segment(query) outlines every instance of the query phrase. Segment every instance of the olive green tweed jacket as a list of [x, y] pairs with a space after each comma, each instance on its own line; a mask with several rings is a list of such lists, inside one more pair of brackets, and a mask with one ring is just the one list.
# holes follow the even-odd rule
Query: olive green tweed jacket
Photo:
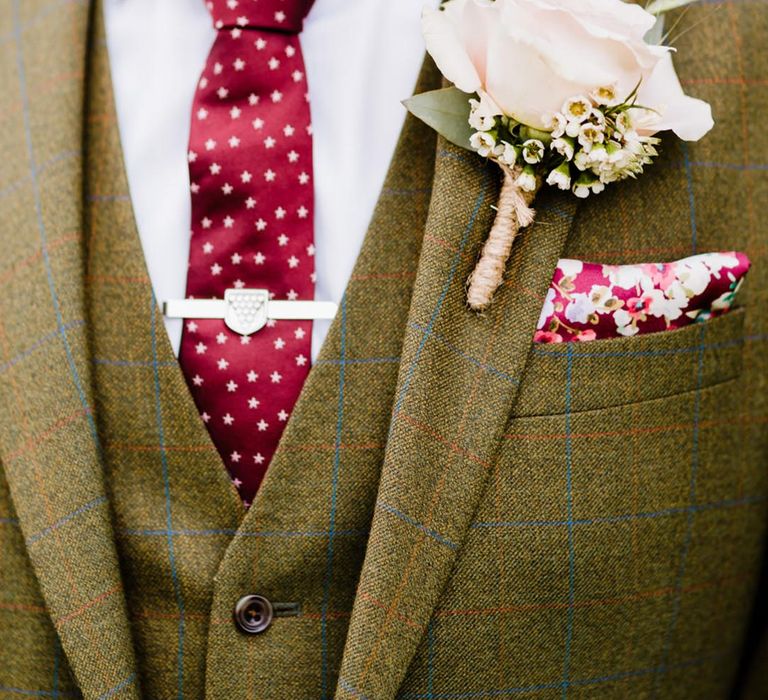
[[[163, 329], [144, 263], [124, 173], [99, 6], [83, 0], [0, 0], [0, 697], [251, 700], [388, 699], [768, 698], [764, 545], [768, 515], [768, 316], [759, 310], [768, 302], [768, 136], [763, 131], [768, 99], [768, 2], [751, 0], [696, 4], [679, 21], [676, 64], [686, 90], [713, 103], [716, 129], [696, 145], [667, 139], [658, 162], [637, 182], [623, 183], [586, 202], [549, 190], [537, 198], [538, 221], [516, 241], [506, 282], [486, 315], [471, 314], [464, 305], [464, 282], [492, 220], [499, 179], [478, 157], [457, 150], [409, 118], [343, 302], [254, 504], [246, 514], [197, 414]], [[555, 346], [530, 343], [556, 260], [562, 256], [611, 263], [671, 260], [699, 251], [747, 251], [754, 265], [735, 311], [701, 324], [663, 333]], [[298, 605], [298, 615], [277, 618], [262, 635], [242, 636], [232, 622], [232, 605], [247, 592]], [[421, 89], [440, 84], [429, 62], [421, 76]]]

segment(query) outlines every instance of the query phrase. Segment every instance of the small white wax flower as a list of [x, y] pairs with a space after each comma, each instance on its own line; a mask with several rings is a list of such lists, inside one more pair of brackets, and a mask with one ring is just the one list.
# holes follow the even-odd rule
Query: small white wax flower
[[491, 153], [496, 144], [495, 138], [490, 132], [478, 131], [473, 134], [470, 138], [470, 145], [475, 150], [483, 157], [488, 157]]
[[547, 184], [556, 186], [562, 190], [568, 190], [571, 185], [571, 180], [569, 168], [567, 162], [565, 162], [550, 172], [546, 180]]
[[620, 133], [625, 133], [633, 129], [632, 119], [630, 115], [629, 110], [623, 111], [618, 114], [615, 119], [615, 124], [616, 130]]
[[580, 198], [587, 198], [591, 192], [595, 192], [594, 185], [596, 183], [604, 187], [593, 173], [589, 172], [585, 172], [581, 174], [573, 185], [572, 190], [575, 195]]
[[590, 92], [590, 96], [596, 104], [609, 107], [615, 106], [621, 103], [621, 98], [618, 97], [617, 92], [617, 85], [615, 84], [599, 87]]
[[605, 145], [608, 163], [617, 164], [626, 159], [626, 155], [621, 146], [617, 141], [610, 139]]
[[581, 95], [577, 95], [566, 100], [563, 105], [561, 110], [568, 121], [575, 121], [581, 123], [587, 119], [592, 109], [592, 104], [588, 97]]
[[493, 128], [495, 124], [495, 117], [487, 112], [481, 102], [475, 99], [471, 99], [469, 100], [471, 108], [469, 119], [469, 123], [472, 128], [481, 131], [487, 131]]
[[527, 165], [516, 179], [515, 184], [524, 191], [533, 192], [536, 188], [536, 177], [533, 168], [529, 165]]
[[600, 130], [605, 130], [606, 121], [603, 112], [598, 109], [591, 109], [586, 121], [593, 125], [596, 128]]
[[588, 153], [588, 161], [591, 165], [602, 163], [608, 159], [608, 153], [603, 144], [598, 143], [592, 145]]
[[569, 161], [573, 159], [574, 155], [574, 139], [567, 137], [561, 137], [559, 138], [555, 138], [551, 143], [551, 148]]
[[578, 139], [579, 142], [585, 150], [589, 151], [594, 143], [603, 143], [605, 136], [604, 132], [588, 122], [581, 125], [579, 132]]
[[583, 150], [579, 150], [575, 155], [573, 159], [573, 163], [575, 164], [578, 169], [583, 171], [587, 169], [590, 165], [589, 160], [589, 153]]
[[581, 127], [582, 123], [576, 120], [571, 120], [566, 123], [565, 134], [569, 137], [574, 138], [578, 137]]
[[550, 112], [543, 115], [543, 119], [546, 130], [550, 131], [553, 138], [558, 138], [564, 135], [567, 123], [566, 117], [562, 113], [556, 112]]
[[512, 145], [506, 142], [501, 142], [502, 150], [498, 157], [499, 161], [509, 166], [513, 166], [517, 160], [518, 154], [517, 149]]
[[522, 154], [526, 163], [533, 164], [540, 163], [544, 155], [545, 148], [543, 142], [537, 139], [528, 139], [523, 143]]

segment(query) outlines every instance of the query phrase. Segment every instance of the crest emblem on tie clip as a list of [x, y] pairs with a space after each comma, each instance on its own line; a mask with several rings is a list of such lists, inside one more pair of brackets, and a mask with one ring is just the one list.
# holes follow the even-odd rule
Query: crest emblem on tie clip
[[221, 319], [232, 331], [241, 335], [251, 335], [265, 326], [268, 320], [331, 320], [336, 314], [337, 306], [334, 302], [318, 301], [287, 301], [270, 299], [268, 289], [226, 289], [224, 295], [224, 299], [193, 299], [171, 300], [163, 302], [163, 314], [170, 318], [197, 319]]
[[229, 289], [225, 291], [224, 299], [226, 306], [224, 320], [226, 325], [233, 331], [241, 335], [249, 335], [256, 332], [266, 325], [267, 319], [267, 304], [269, 300], [268, 291], [260, 289], [245, 289], [241, 290]]

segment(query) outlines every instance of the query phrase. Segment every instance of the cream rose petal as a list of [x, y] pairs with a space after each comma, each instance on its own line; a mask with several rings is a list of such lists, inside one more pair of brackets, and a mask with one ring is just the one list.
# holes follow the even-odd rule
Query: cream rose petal
[[710, 105], [702, 100], [685, 95], [675, 72], [671, 55], [667, 54], [657, 65], [647, 80], [642, 84], [638, 93], [638, 104], [659, 110], [660, 118], [648, 129], [638, 129], [639, 133], [646, 135], [665, 130], [671, 130], [680, 138], [686, 141], [696, 141], [703, 137], [714, 125]]
[[422, 16], [422, 28], [427, 50], [435, 61], [443, 75], [459, 89], [468, 93], [477, 92], [481, 87], [482, 83], [479, 73], [472, 61], [463, 40], [461, 26], [461, 17], [466, 5], [475, 0], [453, 0], [445, 5], [445, 10], [424, 9]]

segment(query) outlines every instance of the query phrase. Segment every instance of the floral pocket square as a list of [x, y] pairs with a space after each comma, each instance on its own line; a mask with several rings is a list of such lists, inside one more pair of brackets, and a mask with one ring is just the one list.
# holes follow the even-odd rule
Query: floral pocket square
[[668, 263], [606, 265], [570, 259], [559, 260], [545, 300], [534, 337], [534, 342], [549, 343], [592, 340], [670, 330], [726, 313], [731, 307], [739, 287], [750, 266], [749, 258], [741, 252], [717, 252], [696, 255]]

